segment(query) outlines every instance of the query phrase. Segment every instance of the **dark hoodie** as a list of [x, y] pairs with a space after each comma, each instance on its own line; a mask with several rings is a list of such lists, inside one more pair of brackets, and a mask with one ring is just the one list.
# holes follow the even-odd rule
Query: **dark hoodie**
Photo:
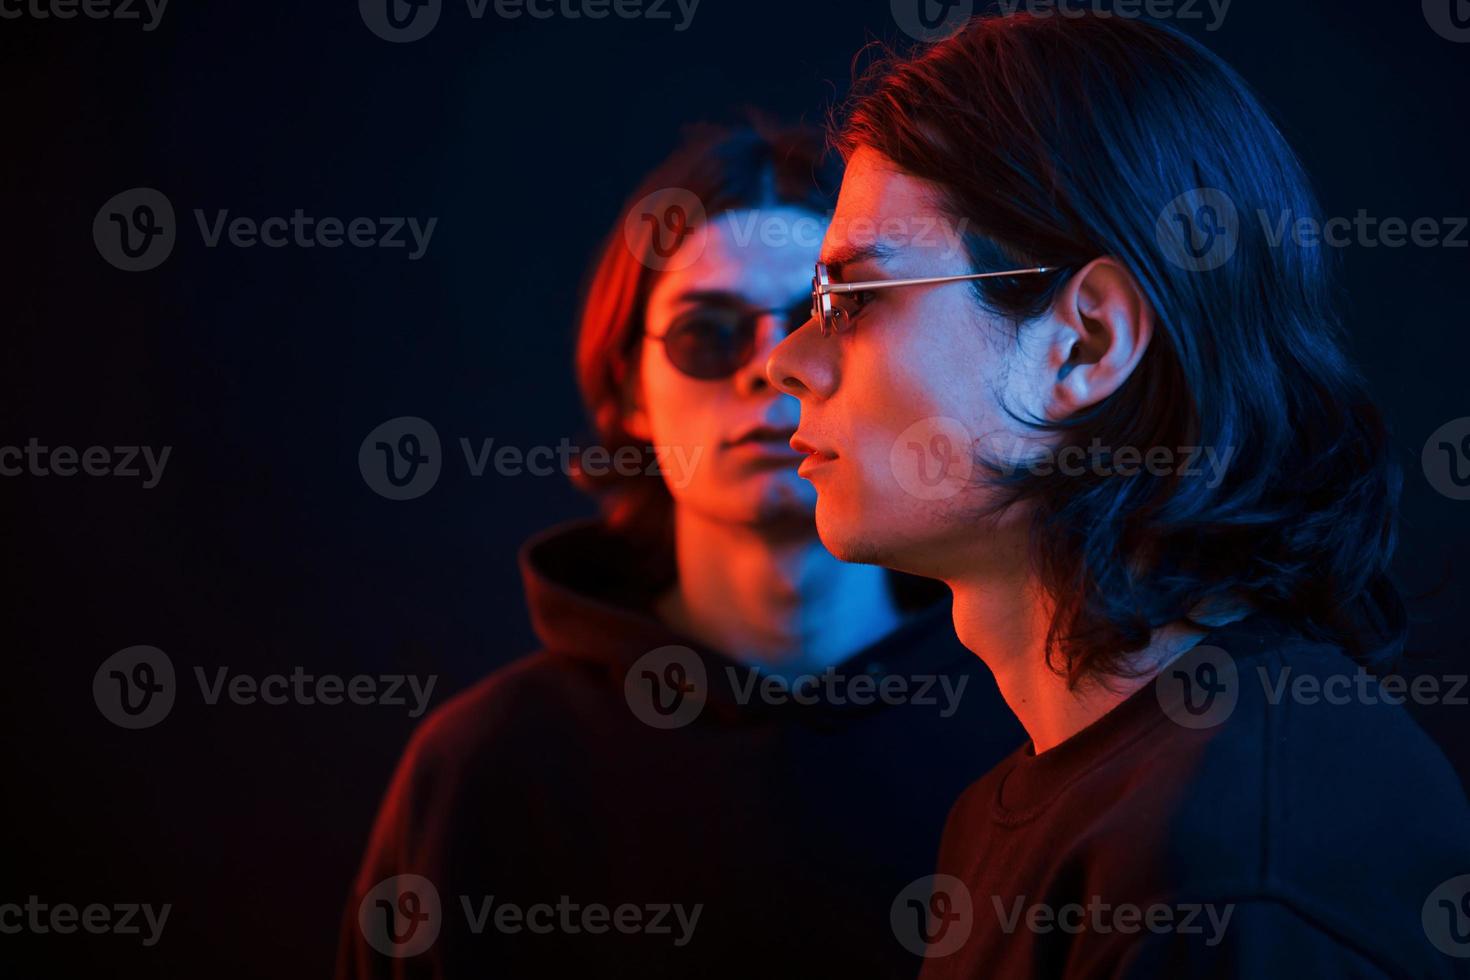
[[964, 788], [1022, 742], [1023, 735], [985, 668], [953, 635], [948, 599], [936, 584], [894, 579], [902, 605], [931, 599], [892, 634], [791, 691], [668, 629], [650, 611], [658, 586], [640, 576], [635, 553], [597, 524], [578, 524], [548, 532], [526, 544], [521, 559], [532, 621], [546, 649], [494, 673], [432, 714], [412, 738], [382, 806], [344, 923], [338, 976], [913, 977], [920, 966], [918, 925], [899, 894], [931, 872], [947, 810]]

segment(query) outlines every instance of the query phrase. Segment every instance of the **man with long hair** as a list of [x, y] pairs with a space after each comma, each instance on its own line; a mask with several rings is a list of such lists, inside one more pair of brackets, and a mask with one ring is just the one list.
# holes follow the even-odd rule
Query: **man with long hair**
[[1021, 734], [984, 668], [954, 639], [942, 586], [834, 560], [815, 537], [813, 489], [795, 474], [797, 401], [768, 384], [763, 365], [776, 344], [807, 317], [810, 268], [822, 239], [835, 181], [818, 132], [763, 126], [699, 129], [630, 196], [590, 274], [577, 341], [578, 377], [599, 444], [582, 455], [578, 479], [604, 503], [605, 519], [555, 528], [530, 540], [521, 557], [531, 618], [546, 649], [497, 671], [431, 716], [412, 739], [382, 807], [344, 923], [340, 974], [348, 976], [733, 976], [913, 976], [919, 932], [895, 934], [891, 911], [902, 890], [929, 872], [948, 808], [962, 788], [1019, 743]]
[[[1342, 350], [1325, 250], [1270, 228], [1318, 214], [1300, 164], [1244, 82], [1215, 56], [1176, 31], [1122, 16], [978, 17], [959, 33], [911, 56], [885, 59], [863, 78], [838, 124], [847, 171], [813, 284], [813, 318], [784, 341], [768, 363], [772, 382], [801, 400], [801, 472], [818, 489], [817, 530], [833, 554], [946, 581], [959, 638], [989, 666], [1031, 741], [967, 791], [950, 815], [930, 902], [928, 977], [1271, 976], [1441, 976], [1463, 966], [1445, 929], [1465, 930], [1470, 841], [1465, 794], [1443, 756], [1373, 676], [1404, 648], [1406, 615], [1388, 575], [1400, 478], [1382, 422]], [[920, 247], [887, 231], [927, 221], [946, 235], [948, 247]]]

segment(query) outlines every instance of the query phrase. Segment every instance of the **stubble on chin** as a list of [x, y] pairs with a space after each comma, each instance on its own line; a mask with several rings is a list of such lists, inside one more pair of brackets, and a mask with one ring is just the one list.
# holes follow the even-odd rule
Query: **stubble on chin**
[[833, 553], [841, 560], [849, 563], [881, 566], [888, 567], [889, 561], [885, 559], [887, 551], [874, 541], [863, 539], [853, 541], [844, 543], [840, 553], [833, 549]]

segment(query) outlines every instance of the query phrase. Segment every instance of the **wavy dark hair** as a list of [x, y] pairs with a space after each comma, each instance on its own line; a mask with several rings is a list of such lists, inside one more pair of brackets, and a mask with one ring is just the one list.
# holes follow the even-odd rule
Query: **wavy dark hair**
[[[1230, 448], [1235, 452], [1218, 486], [1179, 475], [1075, 476], [990, 466], [1007, 502], [1032, 504], [1032, 560], [1057, 609], [1047, 637], [1048, 662], [1071, 681], [1131, 675], [1128, 655], [1147, 646], [1153, 628], [1190, 618], [1201, 603], [1237, 596], [1344, 650], [1371, 670], [1387, 667], [1402, 652], [1407, 626], [1404, 604], [1387, 571], [1396, 542], [1401, 471], [1390, 456], [1384, 423], [1344, 351], [1328, 255], [1285, 236], [1274, 243], [1255, 215], [1320, 216], [1303, 167], [1246, 83], [1216, 56], [1175, 30], [1134, 18], [1010, 16], [975, 17], [961, 33], [905, 56], [883, 51], [833, 116], [833, 141], [846, 157], [866, 146], [940, 189], [945, 210], [967, 223], [964, 241], [976, 269], [1053, 264], [1054, 274], [972, 283], [977, 302], [1019, 328], [1048, 309], [1070, 274], [1102, 254], [1129, 268], [1157, 318], [1153, 340], [1130, 380], [1096, 407], [1059, 423], [1027, 422], [1059, 433], [1063, 446]], [[1230, 201], [1241, 216], [1233, 255], [1213, 269], [1183, 261], [1160, 223], [1181, 194], [1198, 201]]]
[[[624, 232], [630, 216], [646, 197], [676, 188], [691, 193], [701, 203], [706, 222], [731, 211], [794, 205], [826, 217], [834, 202], [841, 169], [820, 128], [779, 123], [751, 109], [742, 122], [733, 125], [699, 124], [686, 129], [677, 148], [645, 177], [627, 199], [604, 242], [585, 283], [576, 346], [577, 377], [584, 403], [600, 444], [613, 454], [629, 446], [648, 457], [653, 451], [624, 428], [625, 388], [641, 350], [647, 301], [662, 273], [651, 259], [652, 240], [647, 234], [632, 237]], [[647, 555], [650, 574], [660, 579], [672, 577], [672, 499], [662, 479], [613, 472], [592, 476], [582, 471], [573, 474], [578, 485], [598, 498], [608, 525], [631, 540]]]

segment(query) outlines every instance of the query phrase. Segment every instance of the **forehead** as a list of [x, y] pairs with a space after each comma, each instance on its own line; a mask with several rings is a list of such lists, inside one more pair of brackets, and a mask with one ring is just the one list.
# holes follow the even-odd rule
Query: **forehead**
[[680, 248], [690, 250], [691, 255], [676, 255], [671, 267], [661, 275], [650, 296], [649, 308], [658, 308], [689, 292], [724, 292], [738, 295], [752, 303], [772, 308], [788, 305], [794, 296], [809, 292], [812, 270], [817, 260], [827, 218], [804, 208], [782, 206], [739, 210], [715, 215], [705, 226], [705, 233], [690, 236]]
[[937, 188], [931, 183], [900, 171], [897, 165], [877, 151], [865, 146], [857, 149], [848, 161], [835, 212], [822, 246], [822, 262], [840, 266], [876, 246], [895, 254], [922, 248], [928, 245], [949, 246], [955, 238], [953, 223], [939, 205]]

